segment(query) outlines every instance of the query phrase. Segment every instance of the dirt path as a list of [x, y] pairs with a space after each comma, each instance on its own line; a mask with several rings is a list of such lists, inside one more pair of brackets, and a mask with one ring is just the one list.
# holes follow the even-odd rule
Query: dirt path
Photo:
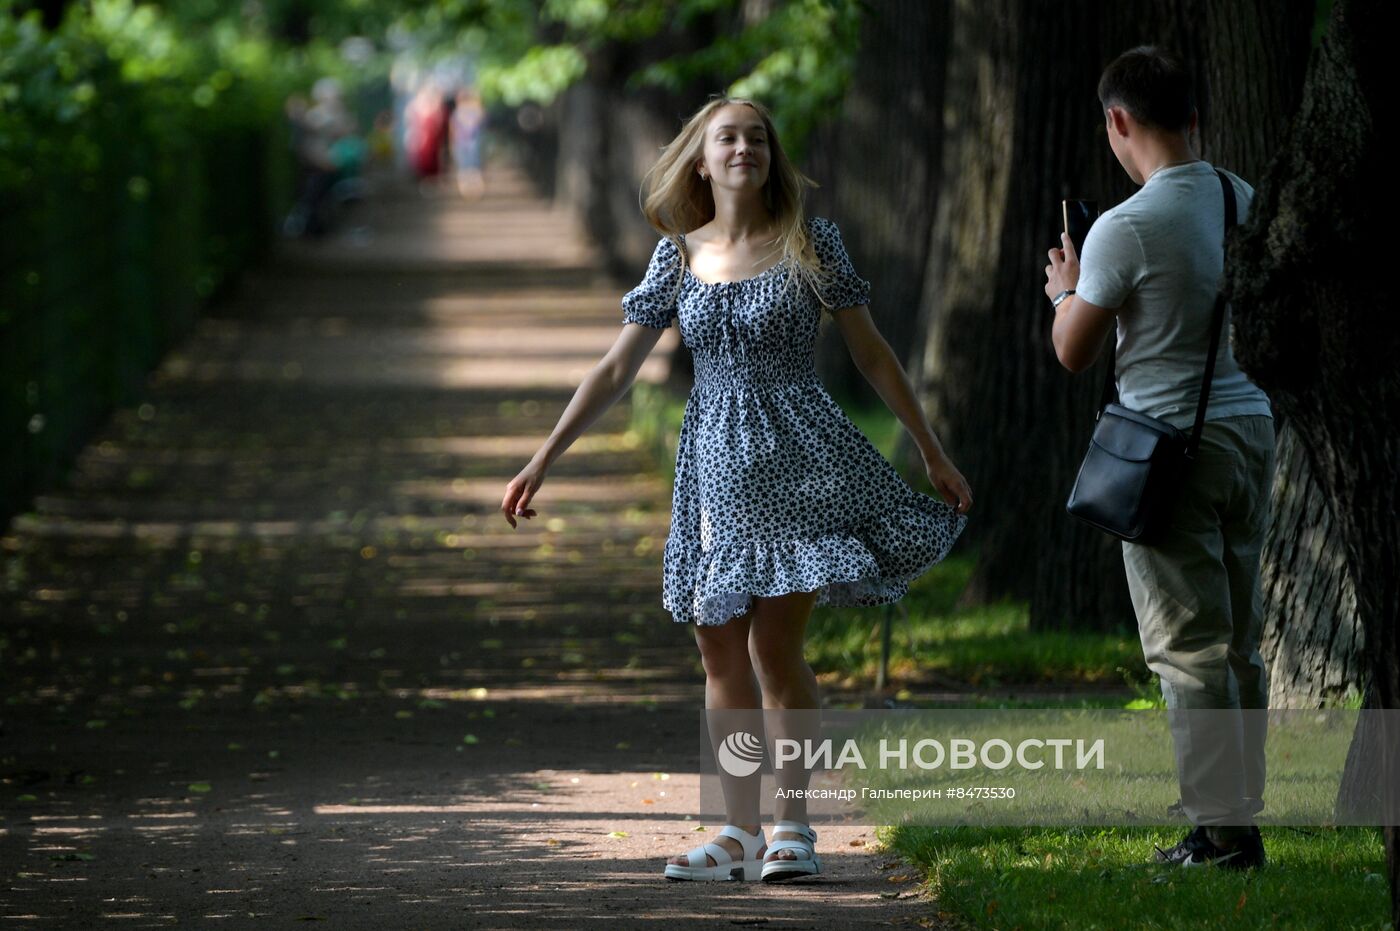
[[[668, 524], [669, 486], [649, 473], [620, 403], [560, 460], [537, 500], [541, 516], [513, 532], [497, 512], [504, 484], [531, 455], [620, 326], [619, 289], [600, 279], [581, 235], [512, 176], [497, 174], [484, 204], [398, 191], [357, 217], [345, 236], [287, 250], [162, 364], [142, 405], [117, 411], [79, 459], [66, 486], [15, 519], [0, 542], [0, 915], [9, 927], [231, 927], [324, 921], [337, 928], [621, 928], [688, 927], [855, 928], [934, 924], [938, 912], [864, 828], [817, 824], [826, 875], [785, 885], [669, 883], [659, 876], [665, 857], [715, 835], [719, 822], [697, 818], [701, 680], [692, 637], [660, 608], [660, 559]], [[658, 379], [677, 334], [670, 329], [640, 377]]]

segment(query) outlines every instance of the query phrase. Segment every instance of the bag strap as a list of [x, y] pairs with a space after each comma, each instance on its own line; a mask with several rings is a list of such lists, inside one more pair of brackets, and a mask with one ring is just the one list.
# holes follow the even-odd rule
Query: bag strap
[[[1220, 347], [1220, 333], [1225, 327], [1225, 287], [1215, 293], [1215, 312], [1210, 319], [1210, 353], [1206, 357], [1206, 375], [1201, 380], [1201, 401], [1196, 406], [1196, 425], [1191, 428], [1191, 441], [1186, 444], [1186, 456], [1194, 456], [1201, 441], [1201, 431], [1206, 425], [1206, 404], [1210, 399], [1210, 383], [1215, 377], [1215, 356]], [[1218, 167], [1214, 172], [1220, 177], [1220, 189], [1225, 197], [1225, 237], [1229, 236], [1235, 225], [1235, 187]]]
[[[1186, 455], [1191, 457], [1195, 453], [1203, 428], [1224, 321], [1226, 298], [1222, 288], [1217, 294], [1212, 317], [1211, 332], [1211, 341], [1202, 382], [1196, 416], [1190, 440], [1186, 448]], [[1116, 332], [1109, 332], [1109, 362], [1101, 395], [1097, 420], [1108, 403], [1117, 397], [1116, 380]], [[1237, 205], [1233, 185], [1219, 168], [1215, 170], [1221, 185], [1224, 202], [1224, 230], [1226, 237], [1237, 222]]]

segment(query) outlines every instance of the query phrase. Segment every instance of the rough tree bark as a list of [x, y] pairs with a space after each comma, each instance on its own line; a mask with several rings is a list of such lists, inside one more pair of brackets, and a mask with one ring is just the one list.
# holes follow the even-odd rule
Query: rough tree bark
[[[1385, 183], [1390, 165], [1380, 132], [1394, 121], [1395, 105], [1389, 88], [1389, 34], [1380, 0], [1336, 0], [1328, 30], [1309, 67], [1302, 106], [1274, 166], [1259, 187], [1253, 217], [1232, 244], [1231, 281], [1241, 364], [1296, 426], [1319, 484], [1333, 504], [1333, 517], [1353, 575], [1375, 703], [1383, 709], [1400, 709], [1400, 660], [1396, 621], [1400, 613], [1400, 444], [1396, 440], [1400, 417], [1400, 330], [1391, 318], [1390, 227], [1395, 215], [1395, 194]], [[1382, 734], [1381, 785], [1393, 793], [1400, 784], [1400, 733]], [[1400, 831], [1393, 823], [1385, 829], [1394, 922], [1400, 924]]]
[[1331, 514], [1331, 502], [1308, 466], [1306, 452], [1291, 424], [1284, 423], [1279, 435], [1272, 499], [1272, 519], [1265, 545], [1261, 574], [1266, 606], [1266, 626], [1261, 650], [1270, 673], [1270, 708], [1314, 708], [1364, 693], [1367, 679], [1363, 649], [1364, 637], [1357, 614], [1354, 583]]
[[[926, 250], [939, 184], [943, 91], [949, 0], [872, 0], [864, 13], [856, 64], [839, 117], [814, 138], [808, 166], [821, 186], [812, 193], [810, 213], [828, 215], [837, 221], [857, 271], [872, 283], [871, 313], [880, 331], [907, 367], [913, 350], [926, 264]], [[876, 404], [880, 398], [855, 371], [847, 347], [830, 325], [818, 345], [818, 368], [833, 382]]]
[[[1057, 534], [1049, 530], [1062, 522], [1062, 478], [1071, 470], [1092, 417], [1093, 379], [1071, 379], [1049, 352], [1049, 313], [1036, 281], [1048, 247], [1054, 241], [1059, 199], [1099, 189], [1108, 172], [1092, 129], [1098, 117], [1092, 102], [1100, 62], [1097, 55], [1060, 55], [1056, 48], [1097, 48], [1102, 4], [1046, 5], [1023, 0], [959, 1], [953, 7], [944, 117], [945, 155], [923, 304], [930, 321], [917, 383], [928, 397], [931, 419], [985, 506], [967, 527], [980, 553], [969, 599], [1033, 598], [1041, 565], [1078, 566], [1074, 573], [1060, 575], [1059, 585], [1093, 604], [1076, 604], [1066, 616], [1117, 626], [1130, 616], [1121, 569], [1103, 542], [1088, 533]], [[1076, 583], [1071, 574], [1093, 576], [1094, 586]], [[1052, 552], [1051, 539], [1068, 546]]]
[[[919, 377], [935, 427], [945, 434], [982, 500], [996, 502], [969, 525], [969, 536], [979, 548], [979, 562], [967, 599], [1028, 598], [1033, 628], [1107, 629], [1133, 625], [1118, 545], [1069, 519], [1062, 508], [1090, 431], [1102, 370], [1072, 378], [1057, 365], [1048, 339], [1052, 317], [1040, 289], [1046, 249], [1057, 241], [1060, 198], [1092, 195], [1106, 209], [1133, 191], [1104, 141], [1095, 85], [1102, 66], [1123, 49], [1147, 41], [1166, 43], [1197, 62], [1204, 97], [1222, 87], [1218, 117], [1203, 106], [1203, 156], [1245, 174], [1261, 171], [1296, 102], [1311, 21], [1302, 5], [1191, 0], [1168, 3], [1082, 3], [1056, 7], [1024, 0], [962, 1], [954, 5], [945, 128], [944, 182], [932, 242], [923, 311], [930, 318]], [[1093, 51], [1067, 58], [1049, 51], [1057, 45]]]

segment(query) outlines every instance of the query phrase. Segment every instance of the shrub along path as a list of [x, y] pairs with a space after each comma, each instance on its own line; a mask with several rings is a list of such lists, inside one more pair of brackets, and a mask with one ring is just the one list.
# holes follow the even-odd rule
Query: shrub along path
[[[720, 824], [697, 816], [701, 683], [691, 631], [677, 627], [659, 605], [660, 560], [668, 523], [669, 485], [651, 474], [620, 402], [559, 461], [535, 503], [541, 515], [512, 531], [498, 511], [505, 484], [529, 458], [621, 325], [618, 288], [601, 279], [581, 234], [508, 173], [495, 173], [484, 203], [387, 188], [336, 237], [291, 247], [204, 320], [153, 376], [142, 404], [115, 412], [80, 456], [64, 486], [40, 497], [0, 537], [0, 915], [18, 926], [225, 926], [323, 920], [338, 928], [706, 927], [841, 928], [936, 924], [937, 911], [865, 828], [818, 824], [826, 876], [785, 885], [669, 883], [660, 877], [665, 857], [714, 836]], [[677, 332], [669, 330], [641, 377], [658, 380]]]

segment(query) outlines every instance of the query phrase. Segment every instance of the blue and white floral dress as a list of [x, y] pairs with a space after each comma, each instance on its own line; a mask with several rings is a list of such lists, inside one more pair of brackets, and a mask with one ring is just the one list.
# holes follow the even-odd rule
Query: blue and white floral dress
[[835, 224], [821, 217], [808, 220], [814, 248], [828, 277], [826, 309], [809, 286], [793, 278], [785, 260], [748, 280], [708, 284], [694, 277], [670, 238], [659, 240], [643, 281], [622, 298], [623, 321], [662, 329], [678, 318], [682, 338], [694, 356], [695, 376], [679, 434], [670, 528], [663, 555], [663, 605], [677, 621], [716, 625], [748, 611], [752, 596], [818, 591], [817, 605], [879, 605], [899, 600], [912, 581], [944, 558], [967, 520], [938, 498], [914, 490], [844, 413], [819, 380], [815, 368], [815, 347], [822, 312], [867, 304], [870, 285], [856, 274]]

